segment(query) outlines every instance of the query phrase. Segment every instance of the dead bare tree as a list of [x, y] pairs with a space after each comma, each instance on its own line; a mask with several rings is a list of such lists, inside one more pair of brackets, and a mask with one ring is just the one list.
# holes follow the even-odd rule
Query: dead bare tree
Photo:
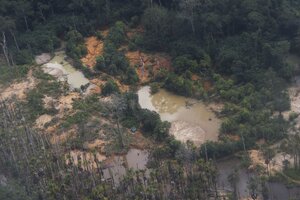
[[200, 0], [181, 0], [179, 6], [180, 4], [181, 11], [180, 16], [185, 19], [186, 19], [190, 22], [193, 34], [195, 34], [196, 30], [195, 29], [195, 22], [194, 24], [195, 17], [195, 13], [197, 9], [201, 4]]

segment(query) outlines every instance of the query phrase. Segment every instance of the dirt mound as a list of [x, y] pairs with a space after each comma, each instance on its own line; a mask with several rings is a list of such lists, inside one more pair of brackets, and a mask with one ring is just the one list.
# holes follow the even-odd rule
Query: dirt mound
[[98, 40], [95, 36], [91, 36], [91, 37], [86, 38], [85, 42], [87, 49], [88, 52], [86, 56], [83, 58], [81, 60], [83, 64], [91, 68], [93, 68], [96, 64], [96, 59], [100, 54], [101, 56], [103, 52], [103, 48], [104, 44], [103, 41]]

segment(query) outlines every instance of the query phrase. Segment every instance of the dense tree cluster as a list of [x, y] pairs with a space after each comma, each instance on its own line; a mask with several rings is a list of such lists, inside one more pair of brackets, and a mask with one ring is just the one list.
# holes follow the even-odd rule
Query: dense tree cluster
[[[56, 146], [51, 145], [47, 137], [36, 133], [27, 126], [23, 119], [34, 119], [39, 115], [53, 111], [43, 109], [42, 100], [45, 94], [56, 95], [64, 91], [61, 85], [49, 77], [39, 74], [42, 78], [37, 87], [28, 93], [24, 108], [30, 115], [23, 115], [19, 107], [14, 108], [5, 102], [0, 102], [0, 160], [0, 169], [13, 177], [18, 178], [25, 187], [26, 193], [37, 199], [85, 199], [89, 200], [106, 199], [205, 199], [216, 194], [215, 182], [216, 174], [212, 163], [202, 161], [201, 156], [216, 158], [253, 147], [259, 138], [267, 142], [274, 142], [285, 138], [290, 124], [282, 117], [282, 112], [289, 109], [290, 105], [286, 87], [295, 71], [286, 61], [287, 55], [294, 54], [300, 55], [300, 2], [296, 0], [215, 0], [211, 1], [195, 0], [62, 0], [0, 0], [0, 83], [24, 76], [29, 68], [23, 65], [31, 63], [35, 55], [44, 52], [52, 52], [64, 42], [68, 56], [72, 59], [73, 64], [88, 76], [92, 73], [79, 61], [87, 52], [84, 42], [84, 36], [95, 35], [104, 42], [104, 51], [102, 56], [98, 57], [94, 73], [101, 71], [120, 79], [124, 83], [133, 85], [139, 81], [135, 70], [126, 59], [124, 44], [131, 50], [154, 51], [164, 51], [172, 56], [172, 71], [160, 70], [153, 81], [160, 82], [152, 84], [153, 92], [157, 91], [158, 85], [178, 94], [205, 100], [223, 101], [225, 105], [221, 114], [224, 120], [220, 132], [220, 142], [208, 142], [199, 149], [185, 147], [168, 135], [169, 123], [161, 121], [157, 113], [138, 108], [137, 97], [133, 94], [119, 94], [118, 85], [110, 78], [101, 90], [103, 95], [116, 95], [116, 102], [106, 108], [116, 122], [118, 143], [123, 148], [128, 146], [120, 125], [129, 128], [140, 128], [144, 134], [164, 145], [155, 149], [151, 163], [152, 173], [147, 177], [144, 172], [134, 173], [130, 171], [117, 189], [107, 181], [103, 181], [101, 163], [97, 161], [97, 170], [85, 171], [87, 162], [82, 162], [78, 165], [66, 165], [65, 159], [60, 149]], [[103, 111], [96, 96], [73, 103], [77, 113], [67, 118], [64, 128], [74, 124], [80, 125], [83, 134], [79, 139], [83, 140], [85, 123], [92, 113]], [[297, 170], [300, 164], [299, 160], [299, 135], [288, 137], [282, 148], [294, 158], [294, 166]], [[126, 34], [127, 28], [141, 26], [142, 30], [129, 38]], [[99, 30], [109, 26], [110, 30], [106, 37], [100, 34]], [[210, 88], [205, 87], [204, 82], [210, 83]]]

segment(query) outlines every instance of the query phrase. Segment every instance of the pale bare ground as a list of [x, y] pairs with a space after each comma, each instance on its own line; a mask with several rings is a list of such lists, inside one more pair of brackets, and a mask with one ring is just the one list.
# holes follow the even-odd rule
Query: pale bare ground
[[[74, 137], [75, 137], [78, 131], [76, 127], [76, 126], [71, 127], [70, 129], [61, 131], [59, 126], [64, 118], [66, 116], [72, 113], [73, 111], [73, 103], [75, 100], [80, 98], [80, 94], [75, 92], [71, 92], [67, 94], [62, 96], [61, 96], [56, 99], [52, 97], [48, 96], [45, 96], [43, 100], [44, 104], [44, 108], [49, 109], [49, 108], [53, 108], [57, 110], [58, 112], [57, 114], [53, 116], [47, 115], [43, 115], [39, 117], [36, 121], [36, 126], [50, 136], [50, 142], [54, 144], [55, 143], [62, 143], [66, 142], [69, 138]], [[53, 120], [55, 117], [57, 120], [57, 122], [49, 127], [45, 127], [45, 125]]]
[[59, 110], [60, 117], [63, 117], [66, 112], [68, 112], [68, 111], [73, 109], [73, 103], [75, 100], [80, 98], [80, 94], [75, 92], [72, 92], [64, 96], [61, 96], [58, 100], [58, 105], [56, 107], [57, 110]]
[[53, 118], [53, 116], [47, 114], [43, 114], [45, 115], [42, 115], [37, 118], [35, 123], [37, 128], [42, 129], [44, 128], [45, 124], [49, 123]]
[[32, 70], [30, 70], [27, 75], [26, 79], [20, 82], [15, 82], [9, 85], [8, 87], [0, 89], [1, 99], [6, 99], [15, 98], [19, 100], [24, 100], [26, 97], [27, 92], [32, 89], [36, 86], [36, 82], [32, 74]]
[[56, 117], [61, 118], [65, 116], [65, 114], [69, 113], [73, 108], [73, 102], [81, 97], [79, 93], [75, 92], [71, 92], [67, 94], [59, 97], [57, 99], [50, 96], [46, 96], [43, 98], [44, 108], [48, 109], [55, 108], [57, 111], [58, 109], [58, 115], [57, 113]]
[[250, 150], [249, 152], [248, 150], [252, 163], [252, 164], [250, 167], [250, 169], [255, 169], [258, 165], [263, 166], [266, 170], [268, 166], [269, 167], [269, 171], [271, 174], [275, 174], [277, 172], [281, 172], [283, 169], [283, 162], [285, 159], [289, 161], [292, 165], [293, 161], [293, 158], [292, 160], [291, 156], [283, 154], [284, 153], [276, 153], [275, 157], [270, 161], [269, 166], [265, 163], [265, 159], [263, 156], [262, 152], [258, 150]]
[[[101, 162], [105, 160], [106, 160], [106, 156], [101, 154], [98, 152], [93, 153], [89, 152], [86, 152], [78, 150], [72, 150], [65, 155], [66, 159], [66, 164], [70, 164], [73, 163], [73, 164], [78, 166], [80, 160], [81, 166], [84, 170], [89, 170], [96, 169], [97, 167], [97, 162]], [[82, 164], [85, 163], [87, 164]]]

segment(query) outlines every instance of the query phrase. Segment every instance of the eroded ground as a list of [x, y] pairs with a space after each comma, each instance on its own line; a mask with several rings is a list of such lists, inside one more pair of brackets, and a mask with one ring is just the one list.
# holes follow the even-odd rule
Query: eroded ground
[[31, 69], [28, 73], [26, 78], [25, 79], [18, 82], [15, 82], [11, 84], [7, 87], [0, 87], [0, 92], [1, 96], [0, 97], [3, 99], [9, 99], [11, 98], [18, 99], [22, 100], [26, 98], [26, 94], [29, 90], [33, 89], [36, 85], [36, 82], [33, 76], [32, 70]]

